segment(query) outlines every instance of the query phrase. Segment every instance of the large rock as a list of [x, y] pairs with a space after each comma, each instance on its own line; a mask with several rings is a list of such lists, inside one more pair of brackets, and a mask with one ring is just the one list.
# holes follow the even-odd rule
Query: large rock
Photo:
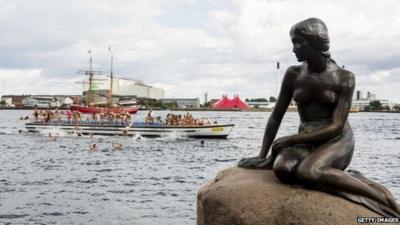
[[272, 171], [266, 170], [251, 170], [234, 167], [220, 171], [214, 181], [209, 182], [200, 189], [198, 193], [197, 206], [197, 225], [312, 225], [344, 225], [357, 224], [357, 216], [370, 217], [381, 217], [364, 207], [341, 198], [321, 192], [302, 188], [301, 186], [296, 186], [283, 184], [277, 179]]

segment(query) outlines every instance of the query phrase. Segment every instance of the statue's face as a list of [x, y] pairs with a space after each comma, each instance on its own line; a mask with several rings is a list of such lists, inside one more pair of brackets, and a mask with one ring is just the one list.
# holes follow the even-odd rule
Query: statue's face
[[292, 50], [295, 54], [298, 62], [306, 61], [311, 58], [315, 51], [308, 41], [301, 36], [295, 34], [292, 36], [293, 50]]

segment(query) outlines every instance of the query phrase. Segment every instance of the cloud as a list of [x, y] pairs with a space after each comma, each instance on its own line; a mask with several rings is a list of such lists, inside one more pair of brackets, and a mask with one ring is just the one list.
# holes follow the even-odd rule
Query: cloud
[[21, 70], [17, 69], [0, 69], [0, 80], [2, 87], [1, 93], [4, 94], [60, 94], [64, 93], [73, 94], [81, 94], [76, 91], [76, 86], [80, 86], [77, 82], [81, 80], [78, 78], [73, 79], [65, 78], [61, 78], [55, 77], [45, 78], [43, 74], [41, 69], [25, 69]]
[[[358, 89], [375, 92], [378, 96], [400, 102], [400, 93], [384, 91], [388, 84], [398, 82], [400, 52], [396, 51], [400, 46], [398, 40], [400, 32], [400, 7], [396, 0], [388, 0], [384, 2], [365, 2], [360, 0], [350, 1], [340, 0], [333, 2], [306, 0], [302, 1], [282, 0], [256, 0], [252, 1], [236, 0], [201, 1], [197, 0], [184, 1], [180, 0], [154, 1], [141, 0], [135, 1], [116, 0], [112, 1], [81, 1], [75, 0], [63, 2], [45, 0], [17, 1], [2, 1], [0, 12], [0, 28], [3, 34], [0, 38], [0, 48], [2, 52], [0, 56], [0, 79], [6, 82], [6, 90], [13, 90], [17, 94], [53, 91], [62, 94], [75, 94], [81, 92], [81, 85], [73, 83], [82, 77], [75, 71], [89, 67], [87, 49], [92, 49], [94, 68], [108, 74], [110, 55], [107, 50], [108, 46], [112, 46], [115, 62], [114, 72], [125, 77], [141, 79], [152, 85], [165, 88], [167, 97], [201, 97], [206, 90], [211, 98], [216, 98], [226, 93], [230, 95], [239, 94], [243, 97], [267, 97], [276, 94], [276, 62], [280, 60], [282, 69], [297, 63], [291, 51], [292, 47], [288, 32], [292, 24], [309, 17], [318, 17], [325, 21], [329, 29], [332, 55], [339, 65], [344, 65], [356, 75]], [[19, 88], [16, 76], [5, 76], [5, 71], [13, 71], [25, 79]], [[68, 84], [68, 88], [47, 88], [58, 82]], [[29, 74], [37, 74], [32, 79]]]

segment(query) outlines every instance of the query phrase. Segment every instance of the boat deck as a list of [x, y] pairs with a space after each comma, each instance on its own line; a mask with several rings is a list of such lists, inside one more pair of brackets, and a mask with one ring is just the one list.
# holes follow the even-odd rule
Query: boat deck
[[155, 123], [151, 124], [139, 122], [135, 122], [131, 124], [126, 124], [118, 122], [114, 123], [103, 123], [92, 121], [81, 122], [76, 125], [71, 122], [63, 121], [54, 121], [49, 123], [35, 122], [26, 123], [25, 125], [28, 131], [33, 132], [40, 132], [41, 130], [52, 129], [60, 129], [71, 133], [78, 132], [84, 135], [92, 134], [95, 135], [120, 135], [129, 136], [138, 135], [148, 137], [154, 137], [167, 136], [172, 134], [181, 135], [198, 138], [226, 138], [229, 134], [234, 125], [235, 124], [221, 124], [199, 125], [175, 126], [171, 126], [160, 123]]

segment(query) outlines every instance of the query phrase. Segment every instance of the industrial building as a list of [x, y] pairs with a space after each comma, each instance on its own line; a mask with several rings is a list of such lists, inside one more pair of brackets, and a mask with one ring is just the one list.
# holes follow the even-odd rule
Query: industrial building
[[43, 108], [48, 108], [61, 107], [66, 106], [72, 104], [80, 104], [82, 101], [82, 96], [76, 95], [3, 95], [0, 100], [5, 102], [5, 107], [26, 108], [32, 108], [36, 107]]
[[359, 111], [365, 111], [368, 106], [369, 108], [371, 101], [378, 101], [381, 103], [382, 107], [387, 107], [391, 108], [390, 106], [389, 100], [383, 99], [376, 99], [376, 95], [373, 93], [369, 92], [368, 91], [366, 96], [364, 96], [362, 91], [361, 90], [357, 90], [353, 96], [352, 105], [351, 107]]
[[162, 99], [161, 100], [162, 104], [172, 104], [176, 105], [177, 108], [200, 108], [200, 102], [199, 98], [164, 98]]
[[[130, 79], [119, 77], [113, 77], [112, 94], [113, 98], [112, 101], [117, 102], [122, 99], [126, 101], [127, 98], [134, 99], [138, 98], [147, 99], [154, 99], [158, 100], [164, 98], [164, 89], [158, 88], [152, 86], [146, 85], [143, 81]], [[110, 77], [105, 75], [94, 75], [92, 79], [91, 86], [89, 80], [89, 76], [86, 76], [83, 87], [84, 91], [83, 92], [84, 99], [90, 98], [91, 103], [99, 104], [106, 103], [109, 95], [110, 89]], [[91, 96], [87, 96], [88, 92], [89, 92]]]

